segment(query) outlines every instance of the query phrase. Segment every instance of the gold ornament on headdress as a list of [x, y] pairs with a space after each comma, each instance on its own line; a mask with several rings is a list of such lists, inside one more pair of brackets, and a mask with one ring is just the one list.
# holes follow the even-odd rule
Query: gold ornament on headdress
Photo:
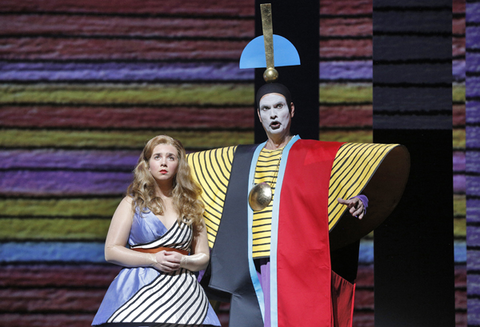
[[261, 11], [262, 27], [264, 39], [265, 54], [266, 62], [266, 69], [263, 75], [264, 80], [268, 83], [273, 82], [277, 80], [279, 75], [277, 70], [274, 67], [274, 59], [273, 36], [273, 29], [271, 7], [271, 3], [261, 4], [260, 7]]

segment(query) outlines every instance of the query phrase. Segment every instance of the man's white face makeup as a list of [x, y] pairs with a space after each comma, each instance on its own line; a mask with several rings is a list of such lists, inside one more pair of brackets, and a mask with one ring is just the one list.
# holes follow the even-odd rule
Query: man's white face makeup
[[288, 135], [290, 131], [291, 118], [293, 117], [293, 110], [291, 112], [284, 96], [278, 93], [268, 93], [260, 99], [258, 112], [259, 118], [268, 136], [269, 135]]

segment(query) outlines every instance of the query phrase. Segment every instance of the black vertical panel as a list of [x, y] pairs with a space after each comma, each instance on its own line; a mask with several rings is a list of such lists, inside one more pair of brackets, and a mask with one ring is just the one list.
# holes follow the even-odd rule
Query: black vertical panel
[[451, 51], [451, 1], [439, 0], [428, 0], [422, 1], [374, 0], [373, 29], [373, 109], [374, 143], [401, 143], [409, 149], [411, 157], [411, 174], [402, 200], [395, 211], [375, 232], [374, 248], [375, 264], [375, 327], [455, 326], [453, 228], [452, 128]]
[[[299, 53], [301, 66], [277, 67], [279, 74], [279, 82], [287, 86], [291, 92], [296, 111], [292, 123], [292, 133], [299, 134], [302, 138], [313, 139], [318, 139], [319, 135], [319, 1], [303, 0], [291, 1], [273, 0], [263, 1], [255, 0], [256, 18], [255, 31], [257, 36], [262, 34], [260, 3], [271, 3], [272, 9], [273, 33], [287, 38], [296, 48]], [[264, 142], [267, 138], [257, 116], [255, 108], [255, 143]], [[256, 69], [255, 76], [255, 90], [266, 83], [263, 78], [264, 69]]]

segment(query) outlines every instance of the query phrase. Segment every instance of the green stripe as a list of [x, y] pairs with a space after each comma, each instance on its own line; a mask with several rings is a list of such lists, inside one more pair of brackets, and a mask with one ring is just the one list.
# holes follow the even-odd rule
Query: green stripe
[[454, 236], [460, 238], [466, 238], [466, 219], [464, 218], [460, 218], [462, 219], [454, 219]]
[[24, 240], [81, 240], [104, 241], [111, 220], [99, 219], [3, 219], [0, 231], [0, 241], [11, 240], [19, 241]]
[[371, 103], [373, 100], [373, 89], [371, 84], [363, 83], [357, 84], [319, 84], [319, 103], [339, 103], [352, 102]]
[[223, 84], [179, 84], [172, 85], [168, 84], [152, 85], [131, 84], [125, 85], [108, 84], [96, 85], [92, 84], [82, 85], [60, 84], [14, 85], [0, 84], [0, 103], [62, 103], [67, 104], [71, 103], [80, 104], [120, 104], [124, 103], [133, 104], [176, 105], [253, 105], [254, 97], [254, 88], [252, 84], [221, 83]]
[[319, 135], [319, 139], [322, 141], [348, 142], [361, 143], [373, 143], [373, 131], [368, 130], [366, 131], [330, 131], [326, 132], [322, 131]]
[[453, 129], [452, 132], [453, 144], [452, 144], [454, 148], [456, 148], [465, 149], [466, 145], [466, 133], [465, 129]]
[[0, 199], [0, 216], [24, 216], [28, 217], [41, 216], [64, 216], [62, 217], [76, 216], [111, 217], [122, 198], [114, 198], [112, 199]]
[[459, 216], [464, 217], [466, 216], [466, 196], [464, 195], [454, 195], [454, 216], [459, 217]]
[[452, 100], [455, 102], [461, 102], [465, 103], [465, 84], [453, 84], [452, 87]]
[[254, 137], [254, 131], [167, 131], [163, 130], [153, 131], [77, 131], [38, 130], [36, 131], [30, 130], [12, 130], [1, 130], [0, 146], [7, 147], [69, 147], [80, 148], [84, 147], [103, 148], [131, 148], [142, 149], [147, 141], [157, 135], [162, 134], [166, 134], [171, 136], [180, 140], [187, 149], [201, 149], [221, 147], [240, 144], [249, 144], [253, 143]]

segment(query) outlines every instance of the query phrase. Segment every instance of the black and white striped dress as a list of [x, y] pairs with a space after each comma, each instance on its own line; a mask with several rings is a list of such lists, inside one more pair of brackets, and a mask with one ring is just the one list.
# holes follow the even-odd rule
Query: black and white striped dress
[[[202, 288], [199, 284], [195, 275], [187, 269], [181, 269], [172, 273], [164, 273], [151, 268], [124, 268], [111, 284], [96, 315], [92, 325], [129, 326], [221, 326]], [[140, 214], [135, 214], [129, 239], [130, 247], [150, 248], [155, 247], [167, 247], [185, 250], [189, 251], [193, 237], [192, 228], [184, 224], [175, 224], [168, 230], [152, 212]]]

